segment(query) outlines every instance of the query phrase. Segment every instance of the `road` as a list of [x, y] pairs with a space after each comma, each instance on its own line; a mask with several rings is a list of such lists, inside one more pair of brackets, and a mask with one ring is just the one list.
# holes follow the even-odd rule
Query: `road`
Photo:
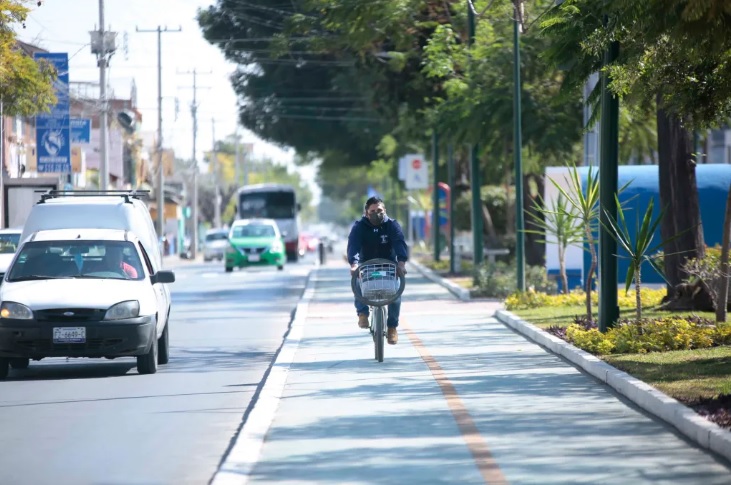
[[132, 484], [207, 483], [214, 474], [241, 422], [243, 416], [281, 343], [314, 262], [311, 258], [281, 270], [263, 268], [226, 274], [219, 263], [182, 265], [176, 269], [177, 282], [172, 285], [173, 307], [171, 318], [171, 360], [154, 375], [137, 375], [134, 360], [48, 359], [32, 363], [27, 371], [12, 371], [9, 379], [0, 385], [0, 484]]

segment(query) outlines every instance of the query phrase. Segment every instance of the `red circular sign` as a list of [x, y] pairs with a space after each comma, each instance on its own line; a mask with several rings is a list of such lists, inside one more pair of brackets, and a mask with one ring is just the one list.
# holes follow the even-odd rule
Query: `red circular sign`
[[421, 165], [421, 160], [417, 159], [414, 159], [412, 162], [412, 167], [417, 170], [420, 169]]

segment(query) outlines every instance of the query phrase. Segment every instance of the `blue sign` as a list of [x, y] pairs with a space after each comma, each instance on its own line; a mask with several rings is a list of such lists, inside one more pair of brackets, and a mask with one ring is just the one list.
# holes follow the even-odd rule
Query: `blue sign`
[[87, 118], [70, 118], [71, 143], [88, 144], [91, 142], [91, 119]]
[[45, 60], [53, 65], [57, 72], [57, 78], [54, 82], [54, 89], [57, 99], [57, 103], [50, 107], [50, 113], [44, 113], [36, 116], [37, 171], [43, 173], [71, 173], [71, 165], [70, 149], [71, 141], [69, 106], [69, 80], [68, 53], [35, 53], [33, 58]]

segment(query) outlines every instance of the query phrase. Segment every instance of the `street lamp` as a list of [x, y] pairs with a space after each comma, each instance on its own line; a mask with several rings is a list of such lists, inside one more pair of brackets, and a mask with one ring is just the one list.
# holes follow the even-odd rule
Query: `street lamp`
[[521, 0], [516, 0], [514, 12], [513, 38], [514, 56], [514, 154], [516, 225], [516, 255], [517, 291], [525, 292], [525, 261], [524, 252], [525, 248], [524, 235], [523, 188], [522, 149], [521, 89], [521, 74], [519, 37], [523, 15], [523, 4]]

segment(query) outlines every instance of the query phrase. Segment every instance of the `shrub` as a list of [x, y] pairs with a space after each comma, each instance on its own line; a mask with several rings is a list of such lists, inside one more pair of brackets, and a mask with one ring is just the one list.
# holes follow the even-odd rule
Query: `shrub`
[[[499, 261], [495, 263], [486, 262], [478, 266], [473, 272], [474, 284], [473, 295], [480, 296], [504, 298], [516, 292], [517, 286], [517, 277], [515, 264], [502, 262]], [[534, 288], [535, 291], [546, 293], [556, 291], [556, 284], [548, 280], [544, 267], [526, 267], [526, 286]]]
[[681, 317], [674, 316], [657, 319], [644, 319], [639, 322], [632, 320], [623, 320], [603, 334], [594, 328], [573, 324], [566, 329], [566, 339], [578, 347], [589, 352], [600, 355], [611, 353], [642, 353], [707, 348], [717, 345], [722, 345], [731, 340], [731, 325], [715, 327], [711, 320], [695, 317]]
[[[524, 293], [517, 292], [510, 295], [505, 301], [506, 309], [511, 310], [516, 310], [543, 307], [556, 307], [583, 306], [585, 303], [585, 293], [581, 290], [575, 290], [567, 294], [551, 295], [534, 291], [535, 294], [527, 295], [528, 291]], [[644, 306], [655, 306], [659, 304], [666, 293], [665, 289], [661, 289], [655, 290], [644, 287], [641, 291], [641, 297]], [[620, 307], [626, 309], [633, 309], [635, 305], [634, 293], [625, 295], [623, 291], [618, 296], [618, 302]], [[598, 292], [592, 292], [592, 301], [595, 305], [598, 304]]]
[[598, 329], [592, 328], [587, 330], [576, 324], [570, 324], [566, 330], [566, 336], [569, 341], [578, 347], [593, 354], [602, 355], [613, 353], [614, 345], [609, 335], [601, 333]]

